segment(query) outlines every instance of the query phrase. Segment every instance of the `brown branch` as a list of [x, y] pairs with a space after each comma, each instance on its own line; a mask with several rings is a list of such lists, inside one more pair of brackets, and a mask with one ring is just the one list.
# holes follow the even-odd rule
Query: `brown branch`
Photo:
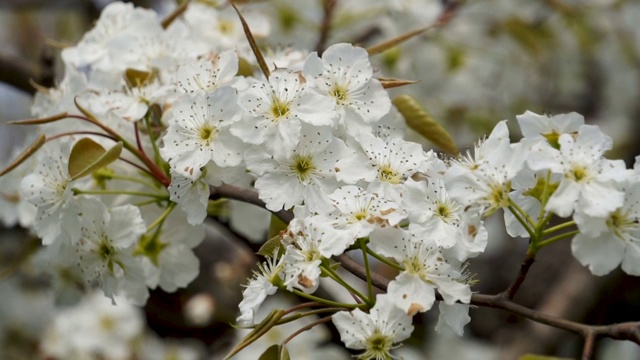
[[595, 338], [596, 338], [595, 334], [591, 332], [588, 332], [585, 336], [585, 340], [583, 348], [582, 356], [582, 360], [588, 360], [592, 359], [593, 355], [593, 350], [595, 342]]
[[[549, 315], [526, 307], [516, 303], [504, 295], [507, 291], [495, 295], [479, 294], [471, 294], [470, 305], [489, 307], [504, 310], [536, 322], [575, 333], [585, 337], [587, 356], [591, 356], [588, 351], [593, 347], [589, 343], [600, 337], [606, 337], [617, 340], [630, 340], [640, 345], [640, 322], [629, 322], [606, 325], [590, 325], [576, 322]], [[259, 199], [258, 194], [253, 190], [240, 188], [226, 184], [211, 188], [211, 197], [224, 197], [247, 202], [264, 208], [265, 203]], [[341, 266], [362, 280], [367, 281], [366, 269], [347, 255], [343, 254], [333, 259], [340, 262]], [[376, 273], [371, 273], [371, 283], [382, 291], [387, 291], [390, 280]], [[525, 266], [525, 264], [534, 260], [527, 260], [530, 255], [525, 257], [521, 268], [522, 280], [517, 280], [521, 277], [519, 275], [510, 288], [517, 289], [522, 283], [530, 265]], [[273, 213], [288, 224], [293, 218], [293, 212], [281, 210]], [[437, 293], [436, 300], [443, 301], [442, 296]], [[583, 359], [589, 359], [589, 357], [585, 358], [583, 353]]]
[[323, 0], [323, 18], [320, 27], [319, 37], [315, 46], [315, 49], [319, 56], [320, 56], [325, 49], [331, 28], [331, 24], [337, 3], [338, 0]]
[[[640, 345], [640, 322], [628, 322], [609, 325], [588, 325], [556, 317], [534, 310], [518, 304], [507, 298], [502, 293], [497, 295], [476, 294], [472, 294], [470, 304], [473, 305], [502, 309], [536, 322], [576, 333], [586, 337], [590, 335], [597, 337], [607, 337], [618, 340], [630, 340]], [[366, 282], [366, 271], [361, 265], [349, 257], [344, 254], [336, 258], [344, 268]], [[387, 279], [377, 274], [372, 274], [372, 283], [381, 290], [386, 291], [390, 280]], [[436, 300], [443, 301], [442, 296], [436, 293]]]
[[[255, 205], [266, 209], [266, 205], [259, 197], [257, 192], [250, 189], [246, 189], [226, 184], [210, 187], [210, 194], [209, 198], [213, 200], [221, 198], [227, 198], [241, 201]], [[273, 213], [286, 223], [289, 223], [294, 217], [291, 211], [280, 210]]]
[[30, 83], [30, 79], [36, 80], [39, 76], [39, 70], [36, 64], [16, 57], [4, 54], [0, 54], [0, 82], [8, 84], [18, 89], [31, 94], [35, 94], [35, 88]]
[[530, 268], [535, 260], [535, 251], [528, 250], [523, 259], [519, 272], [517, 276], [504, 292], [502, 292], [501, 295], [510, 300], [512, 300], [522, 284], [524, 282]]

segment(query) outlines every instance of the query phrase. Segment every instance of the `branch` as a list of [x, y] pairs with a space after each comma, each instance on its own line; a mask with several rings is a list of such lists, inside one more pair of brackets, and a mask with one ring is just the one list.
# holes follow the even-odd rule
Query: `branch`
[[34, 80], [38, 78], [38, 73], [39, 73], [37, 65], [28, 61], [4, 54], [0, 54], [0, 82], [8, 84], [18, 89], [31, 94], [35, 94], [35, 88], [30, 83], [30, 79]]
[[331, 27], [331, 24], [337, 3], [337, 0], [323, 0], [323, 17], [322, 22], [320, 28], [319, 37], [317, 42], [315, 46], [315, 49], [319, 56], [320, 56], [325, 49]]
[[523, 259], [518, 275], [508, 287], [507, 289], [500, 294], [501, 295], [510, 300], [512, 300], [517, 292], [524, 281], [532, 264], [534, 263], [535, 259], [535, 252], [528, 250]]
[[[589, 325], [567, 320], [546, 314], [526, 307], [518, 304], [509, 299], [501, 293], [496, 295], [476, 294], [472, 294], [470, 304], [473, 305], [495, 308], [505, 310], [524, 317], [535, 322], [570, 331], [581, 335], [589, 341], [589, 337], [607, 337], [618, 340], [630, 340], [640, 345], [640, 322], [629, 322], [607, 325]], [[346, 255], [344, 254], [336, 258], [345, 269], [351, 272], [362, 280], [366, 281], [366, 271], [361, 265]], [[372, 274], [372, 283], [381, 290], [386, 291], [390, 280], [383, 277], [378, 274]], [[436, 294], [436, 299], [441, 302], [443, 299], [440, 294]]]
[[[218, 186], [210, 186], [210, 194], [209, 198], [213, 200], [221, 198], [227, 198], [241, 201], [255, 205], [266, 209], [266, 205], [259, 197], [257, 192], [250, 189], [246, 189], [226, 184]], [[293, 213], [290, 211], [281, 210], [279, 211], [271, 211], [283, 221], [288, 224], [294, 217]]]
[[[532, 255], [526, 255], [519, 275], [505, 292], [494, 295], [478, 294], [472, 294], [470, 305], [481, 306], [502, 309], [536, 322], [579, 334], [585, 338], [585, 343], [583, 359], [590, 359], [592, 347], [591, 343], [598, 337], [606, 337], [617, 340], [630, 340], [640, 345], [640, 322], [629, 322], [607, 325], [589, 325], [568, 320], [546, 314], [515, 303], [506, 294], [510, 291], [514, 293], [523, 281], [533, 260]], [[258, 193], [250, 189], [245, 189], [226, 184], [211, 188], [211, 198], [224, 197], [247, 202], [265, 208], [265, 203], [258, 198]], [[366, 269], [347, 255], [334, 256], [334, 260], [340, 262], [341, 266], [362, 280], [367, 281]], [[372, 284], [381, 290], [386, 292], [390, 280], [376, 273], [371, 273]], [[293, 218], [293, 212], [281, 210], [273, 213], [288, 224]], [[437, 293], [436, 300], [443, 301], [442, 296]]]

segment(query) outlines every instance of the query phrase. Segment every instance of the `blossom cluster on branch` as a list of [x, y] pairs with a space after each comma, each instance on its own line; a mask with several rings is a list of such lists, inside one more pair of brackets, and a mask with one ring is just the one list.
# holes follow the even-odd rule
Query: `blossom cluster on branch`
[[[451, 329], [460, 336], [466, 323], [476, 277], [467, 270], [467, 261], [484, 253], [489, 237], [483, 221], [492, 214], [503, 213], [508, 234], [528, 238], [531, 259], [543, 247], [564, 239], [572, 239], [573, 255], [596, 275], [604, 275], [619, 266], [628, 274], [640, 276], [640, 165], [628, 170], [623, 161], [604, 158], [613, 140], [576, 113], [547, 116], [528, 111], [516, 118], [523, 137], [512, 143], [507, 121], [502, 121], [470, 151], [460, 155], [444, 129], [436, 125], [441, 146], [454, 150], [447, 156], [404, 138], [405, 122], [417, 121], [407, 107], [418, 103], [406, 96], [392, 99], [385, 88], [410, 83], [384, 77], [370, 64], [370, 50], [346, 43], [333, 44], [321, 53], [289, 48], [264, 53], [252, 42], [269, 34], [269, 22], [258, 14], [236, 9], [229, 4], [216, 8], [195, 1], [165, 23], [154, 12], [118, 2], [107, 6], [93, 29], [75, 46], [62, 50], [66, 73], [58, 87], [38, 94], [32, 110], [36, 118], [14, 123], [38, 126], [38, 138], [3, 175], [0, 200], [13, 203], [8, 213], [0, 205], [0, 217], [6, 225], [20, 224], [33, 230], [45, 246], [43, 257], [51, 264], [60, 296], [77, 296], [79, 284], [88, 289], [97, 286], [115, 302], [119, 296], [141, 306], [156, 287], [170, 292], [188, 285], [199, 273], [199, 261], [192, 251], [204, 238], [203, 223], [215, 204], [209, 199], [222, 184], [255, 190], [267, 210], [291, 213], [293, 218], [260, 251], [265, 258], [247, 284], [239, 308], [238, 325], [255, 328], [231, 354], [259, 338], [270, 327], [322, 312], [329, 313], [346, 347], [357, 350], [361, 359], [389, 359], [397, 346], [412, 334], [412, 316], [432, 309], [438, 297], [440, 317], [436, 330]], [[300, 305], [321, 309], [293, 313], [274, 310], [266, 319], [257, 321], [256, 314], [267, 297], [281, 290], [311, 301]], [[352, 284], [338, 272], [340, 255], [361, 252], [367, 285]], [[316, 295], [322, 277], [332, 280], [354, 299], [346, 303]], [[384, 294], [375, 291], [371, 263], [375, 261], [395, 270]], [[559, 225], [549, 225], [553, 216], [564, 219]], [[284, 357], [286, 341], [276, 351]]]

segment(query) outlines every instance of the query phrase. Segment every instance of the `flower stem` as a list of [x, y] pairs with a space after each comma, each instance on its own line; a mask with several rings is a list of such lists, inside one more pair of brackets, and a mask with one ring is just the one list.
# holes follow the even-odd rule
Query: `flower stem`
[[539, 249], [555, 242], [566, 238], [572, 237], [578, 234], [580, 230], [576, 230], [561, 234], [556, 236], [537, 243], [536, 247]]
[[381, 262], [401, 272], [405, 270], [404, 267], [380, 255], [375, 252], [371, 249], [367, 247], [366, 250], [368, 254], [369, 254]]
[[81, 190], [76, 188], [72, 188], [74, 195], [130, 195], [135, 196], [150, 197], [155, 198], [161, 200], [169, 200], [169, 197], [166, 195], [133, 191], [113, 190]]
[[292, 289], [291, 291], [298, 296], [303, 297], [309, 300], [322, 303], [323, 304], [328, 305], [332, 307], [338, 307], [350, 309], [353, 309], [361, 307], [366, 307], [369, 305], [363, 304], [351, 304], [341, 303], [325, 299], [309, 294], [308, 294], [296, 289]]
[[334, 271], [328, 267], [322, 266], [320, 271], [325, 274], [332, 279], [349, 291], [357, 296], [368, 305], [371, 306], [373, 305], [371, 298], [369, 298], [353, 287], [345, 281]]
[[167, 208], [152, 224], [148, 226], [147, 231], [147, 232], [151, 230], [155, 227], [163, 223], [166, 218], [172, 211], [175, 207], [176, 203], [171, 202]]
[[368, 255], [367, 254], [367, 248], [366, 244], [364, 240], [359, 240], [363, 255], [367, 278], [367, 288], [368, 292], [367, 292], [369, 300], [374, 298], [373, 288], [371, 278], [371, 273]]
[[[536, 233], [531, 226], [531, 220], [529, 216], [511, 199], [509, 199], [509, 204], [508, 208], [518, 221], [525, 229], [530, 236], [534, 243], [537, 238]], [[526, 217], [528, 221], [522, 216], [523, 212]]]
[[576, 225], [575, 221], [569, 221], [562, 224], [546, 229], [542, 232], [542, 235], [545, 236], [553, 233], [566, 228], [572, 226]]

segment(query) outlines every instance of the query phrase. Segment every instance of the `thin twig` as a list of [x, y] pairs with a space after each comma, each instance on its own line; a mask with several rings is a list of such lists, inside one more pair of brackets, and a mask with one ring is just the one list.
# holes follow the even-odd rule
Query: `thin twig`
[[[628, 340], [640, 345], [640, 322], [629, 322], [606, 325], [589, 325], [564, 319], [543, 313], [516, 303], [501, 293], [496, 295], [478, 294], [472, 294], [470, 301], [471, 305], [495, 308], [505, 310], [533, 321], [539, 323], [576, 333], [584, 337], [588, 341], [593, 341], [598, 337], [606, 337], [617, 340]], [[240, 188], [225, 184], [217, 187], [211, 187], [212, 196], [225, 197], [247, 202], [264, 208], [265, 203], [259, 199], [258, 195], [254, 190]], [[346, 254], [343, 254], [332, 258], [340, 263], [342, 267], [364, 281], [368, 281], [366, 269]], [[390, 280], [372, 271], [370, 278], [372, 285], [383, 291], [387, 291]], [[281, 210], [273, 213], [288, 224], [293, 218], [293, 212]], [[442, 296], [437, 292], [435, 300], [442, 301]], [[518, 285], [512, 287], [517, 290]], [[525, 263], [528, 262], [525, 256]], [[589, 340], [590, 336], [594, 340]]]
[[320, 27], [319, 36], [315, 48], [316, 51], [320, 56], [325, 49], [331, 28], [331, 24], [337, 3], [337, 0], [323, 0], [323, 18]]
[[507, 299], [512, 300], [517, 292], [524, 281], [532, 264], [534, 263], [535, 259], [535, 252], [530, 250], [525, 254], [519, 272], [517, 276], [504, 292], [502, 292], [501, 295], [506, 297]]
[[[226, 184], [210, 187], [210, 199], [227, 198], [241, 201], [249, 203], [266, 209], [266, 204], [259, 198], [258, 193], [250, 189], [246, 189]], [[294, 217], [292, 212], [283, 210], [272, 212], [283, 221], [288, 224]]]
[[593, 351], [595, 343], [595, 339], [596, 335], [591, 332], [588, 332], [585, 336], [585, 338], [582, 355], [582, 360], [591, 360], [593, 356]]

